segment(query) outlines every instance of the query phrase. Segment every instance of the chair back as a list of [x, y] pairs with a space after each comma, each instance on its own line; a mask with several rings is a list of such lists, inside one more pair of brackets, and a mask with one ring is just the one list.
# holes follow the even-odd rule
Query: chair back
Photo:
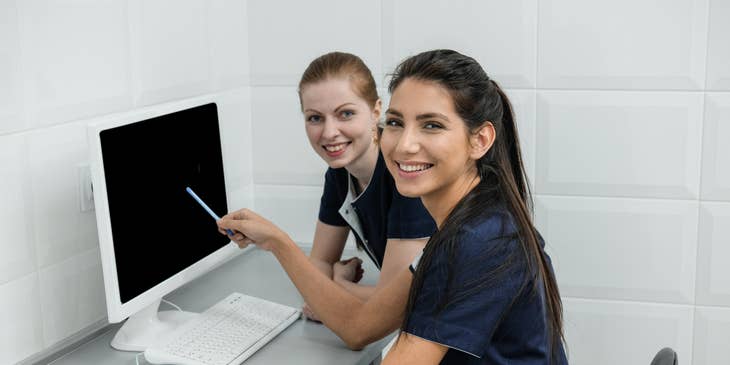
[[676, 352], [670, 348], [663, 348], [656, 354], [650, 365], [678, 365], [678, 360]]

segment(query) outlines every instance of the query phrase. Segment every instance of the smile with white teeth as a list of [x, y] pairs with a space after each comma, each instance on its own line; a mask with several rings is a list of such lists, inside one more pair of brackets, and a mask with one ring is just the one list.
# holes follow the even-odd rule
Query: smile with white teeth
[[428, 169], [434, 165], [430, 164], [406, 164], [398, 162], [398, 168], [406, 172], [410, 172], [421, 171]]
[[345, 146], [349, 143], [339, 143], [341, 144], [330, 145], [326, 145], [324, 146], [327, 151], [331, 152], [335, 152], [340, 151], [345, 148]]

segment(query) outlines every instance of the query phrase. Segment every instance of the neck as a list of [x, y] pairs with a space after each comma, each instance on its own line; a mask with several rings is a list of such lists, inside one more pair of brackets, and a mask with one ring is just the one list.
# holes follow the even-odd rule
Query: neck
[[369, 182], [375, 169], [377, 163], [379, 150], [377, 145], [374, 143], [370, 145], [367, 151], [351, 163], [345, 167], [348, 172], [356, 178], [361, 187], [366, 186]]
[[433, 218], [440, 231], [445, 220], [453, 210], [459, 201], [471, 191], [480, 182], [480, 178], [474, 173], [465, 173], [461, 179], [459, 179], [450, 185], [421, 197], [422, 202], [429, 213]]

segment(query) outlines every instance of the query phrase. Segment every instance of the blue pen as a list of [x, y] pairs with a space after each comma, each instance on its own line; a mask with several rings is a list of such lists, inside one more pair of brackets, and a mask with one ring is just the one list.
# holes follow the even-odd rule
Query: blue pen
[[[217, 221], [221, 218], [217, 216], [197, 195], [190, 187], [186, 187], [186, 189], [187, 193], [193, 197], [208, 213], [210, 215]], [[226, 229], [227, 234], [230, 236], [234, 236], [234, 232], [229, 229]]]

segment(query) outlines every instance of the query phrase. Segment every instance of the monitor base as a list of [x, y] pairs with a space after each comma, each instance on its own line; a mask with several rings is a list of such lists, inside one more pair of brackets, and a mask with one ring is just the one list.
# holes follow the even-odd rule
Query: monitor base
[[153, 343], [167, 334], [175, 330], [181, 325], [198, 315], [197, 313], [178, 311], [166, 311], [158, 312], [158, 310], [161, 300], [158, 300], [149, 306], [128, 318], [124, 325], [119, 329], [111, 342], [111, 346], [118, 350], [127, 351], [142, 352]]

